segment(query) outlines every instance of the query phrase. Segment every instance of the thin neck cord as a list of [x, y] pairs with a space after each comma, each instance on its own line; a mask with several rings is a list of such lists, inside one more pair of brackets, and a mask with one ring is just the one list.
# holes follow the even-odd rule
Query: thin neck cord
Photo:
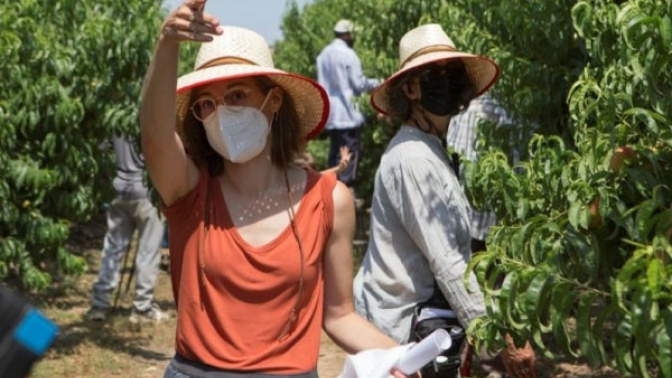
[[[295, 220], [296, 216], [293, 208], [294, 204], [291, 192], [291, 187], [289, 181], [286, 167], [283, 167], [283, 174], [288, 196], [289, 204], [289, 214], [291, 227], [299, 248], [300, 262], [300, 276], [298, 286], [298, 291], [295, 304], [290, 312], [288, 321], [282, 329], [278, 337], [278, 341], [282, 341], [289, 336], [298, 318], [298, 312], [302, 296], [304, 281], [304, 269], [305, 271], [304, 256], [305, 256], [301, 240]], [[285, 157], [283, 145], [281, 142], [282, 155]]]
[[201, 235], [200, 239], [198, 256], [199, 270], [199, 278], [201, 289], [201, 307], [204, 308], [204, 302], [203, 297], [205, 290], [205, 241], [207, 232], [209, 227], [211, 206], [210, 201], [210, 180], [209, 173], [205, 173], [209, 175], [206, 181], [206, 196], [204, 210], [204, 216], [203, 227], [201, 231]]
[[445, 133], [443, 135], [436, 126], [429, 118], [426, 113], [424, 109], [421, 109], [422, 115], [425, 122], [428, 126], [427, 128], [423, 127], [414, 116], [411, 116], [412, 121], [418, 129], [429, 134], [437, 136], [441, 141], [442, 146], [446, 149], [447, 147]]

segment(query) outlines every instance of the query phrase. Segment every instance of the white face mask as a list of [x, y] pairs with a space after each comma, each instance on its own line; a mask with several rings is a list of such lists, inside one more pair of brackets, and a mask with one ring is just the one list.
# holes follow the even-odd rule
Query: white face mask
[[236, 106], [218, 105], [216, 111], [205, 119], [203, 123], [208, 141], [213, 149], [226, 159], [236, 163], [244, 163], [259, 155], [266, 145], [270, 127], [269, 123], [266, 117], [261, 111], [264, 107], [269, 97], [270, 91], [265, 98], [260, 109], [246, 106]]

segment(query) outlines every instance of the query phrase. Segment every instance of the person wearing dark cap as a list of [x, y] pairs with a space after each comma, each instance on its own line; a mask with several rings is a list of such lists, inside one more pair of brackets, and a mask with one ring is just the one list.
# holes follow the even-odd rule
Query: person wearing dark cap
[[354, 26], [353, 22], [342, 18], [334, 26], [334, 40], [321, 51], [317, 58], [317, 80], [327, 90], [330, 106], [329, 117], [325, 127], [330, 139], [330, 143], [327, 166], [332, 167], [339, 164], [339, 154], [342, 146], [347, 146], [351, 153], [351, 159], [346, 169], [338, 174], [339, 180], [343, 182], [353, 191], [361, 149], [361, 127], [366, 120], [355, 101], [355, 97], [372, 90], [381, 82], [377, 79], [368, 78], [363, 74], [361, 62], [353, 47], [355, 39]]

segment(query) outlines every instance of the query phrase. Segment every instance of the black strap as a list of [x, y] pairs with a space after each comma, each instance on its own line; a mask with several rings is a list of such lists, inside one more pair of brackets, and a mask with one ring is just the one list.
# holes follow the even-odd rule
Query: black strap
[[465, 341], [465, 332], [456, 317], [446, 318], [441, 317], [425, 319], [421, 321], [417, 320], [421, 313], [422, 309], [427, 307], [441, 309], [452, 310], [450, 305], [441, 291], [436, 280], [434, 280], [434, 289], [431, 297], [427, 300], [415, 306], [411, 324], [410, 341], [419, 341], [427, 336], [437, 329], [441, 328], [448, 331], [453, 341], [451, 348], [441, 354], [441, 359], [435, 359], [421, 369], [423, 378], [455, 378], [459, 377], [459, 370], [461, 363], [460, 355]]
[[457, 178], [459, 179], [460, 173], [460, 156], [458, 153], [454, 152], [455, 153], [450, 154], [451, 165]]
[[432, 296], [426, 301], [422, 303], [422, 307], [430, 307], [444, 309], [452, 309], [448, 301], [445, 297], [440, 289], [436, 280], [434, 280], [434, 286]]

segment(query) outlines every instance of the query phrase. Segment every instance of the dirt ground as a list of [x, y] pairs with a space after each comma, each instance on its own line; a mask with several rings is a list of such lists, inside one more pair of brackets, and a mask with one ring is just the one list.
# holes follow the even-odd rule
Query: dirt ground
[[[172, 316], [164, 323], [131, 324], [128, 320], [131, 306], [132, 288], [126, 294], [125, 289], [126, 282], [122, 280], [122, 289], [118, 308], [103, 324], [84, 320], [83, 316], [89, 307], [88, 297], [97, 273], [104, 226], [100, 220], [87, 228], [75, 230], [68, 246], [69, 249], [86, 257], [89, 264], [89, 270], [81, 277], [64, 281], [34, 298], [43, 312], [59, 325], [60, 333], [45, 357], [35, 365], [30, 377], [35, 378], [72, 377], [137, 377], [156, 378], [163, 377], [163, 372], [174, 352], [175, 315], [168, 273], [164, 268], [159, 275], [155, 296], [156, 302]], [[612, 378], [621, 377], [608, 368], [594, 369], [576, 361], [550, 361], [539, 358], [539, 377], [555, 378], [584, 377]], [[319, 377], [334, 378], [340, 374], [346, 355], [323, 333], [318, 365]], [[130, 270], [130, 263], [125, 272], [126, 279]], [[167, 249], [162, 252], [167, 260]]]

